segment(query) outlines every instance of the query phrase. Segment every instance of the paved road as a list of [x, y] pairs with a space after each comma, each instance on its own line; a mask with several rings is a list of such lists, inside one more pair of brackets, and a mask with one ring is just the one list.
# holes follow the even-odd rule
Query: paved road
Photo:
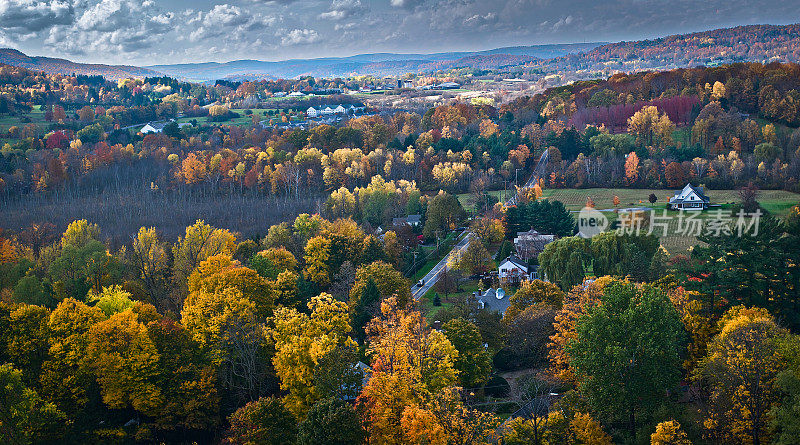
[[[448, 259], [453, 252], [459, 252], [467, 247], [467, 246], [472, 235], [468, 230], [462, 240], [455, 245], [447, 255], [427, 274], [423, 278], [424, 285], [421, 287], [412, 287], [412, 297], [416, 300], [422, 297], [427, 291], [433, 287], [438, 280], [440, 272], [446, 267]], [[536, 182], [538, 177], [534, 172], [527, 183], [522, 188], [531, 188]], [[506, 205], [512, 205], [516, 204], [516, 194], [506, 201]]]
[[432, 268], [430, 272], [423, 277], [424, 286], [420, 287], [412, 287], [412, 295], [415, 300], [417, 300], [425, 294], [438, 280], [440, 272], [446, 267], [448, 259], [453, 252], [458, 252], [466, 248], [469, 242], [472, 233], [467, 233], [462, 240], [458, 242], [444, 258]]

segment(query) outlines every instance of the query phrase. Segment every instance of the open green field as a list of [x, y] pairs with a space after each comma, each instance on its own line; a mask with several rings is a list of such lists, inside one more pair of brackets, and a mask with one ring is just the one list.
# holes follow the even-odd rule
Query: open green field
[[[189, 123], [195, 120], [199, 126], [205, 124], [214, 125], [247, 126], [252, 125], [252, 115], [244, 115], [244, 109], [233, 109], [231, 110], [241, 115], [240, 117], [222, 122], [217, 122], [209, 121], [209, 116], [197, 117], [185, 117], [175, 120], [179, 123]], [[270, 109], [250, 109], [253, 111], [253, 115], [257, 115], [260, 120], [268, 120], [271, 118], [276, 120], [276, 122], [280, 120], [280, 110], [272, 108]], [[293, 116], [292, 121], [302, 120], [300, 116]], [[268, 115], [269, 111], [277, 112], [279, 114]], [[138, 131], [142, 127], [135, 127], [134, 129]]]
[[44, 118], [44, 111], [42, 110], [40, 105], [34, 105], [31, 113], [28, 113], [21, 116], [0, 116], [0, 133], [6, 133], [10, 127], [15, 126], [19, 127], [20, 129], [30, 122], [44, 128], [48, 123]]
[[[621, 199], [618, 208], [643, 207], [655, 210], [657, 216], [661, 216], [670, 197], [674, 195], [674, 189], [631, 189], [596, 188], [592, 189], [545, 189], [542, 198], [561, 201], [569, 211], [577, 212], [585, 206], [587, 199], [591, 198], [598, 210], [614, 210], [614, 195]], [[678, 212], [669, 212], [668, 216], [673, 216], [669, 222], [667, 233], [657, 228], [655, 233], [660, 236], [661, 244], [672, 254], [684, 253], [698, 242], [695, 236], [686, 236], [679, 234]], [[761, 190], [757, 199], [764, 209], [779, 217], [785, 216], [791, 207], [800, 203], [800, 194], [778, 190]], [[741, 201], [737, 190], [706, 190], [712, 205], [719, 204], [727, 216], [731, 207]], [[705, 221], [716, 217], [716, 209], [712, 208], [699, 214], [696, 218]], [[460, 194], [459, 201], [467, 208], [470, 194]], [[611, 222], [617, 219], [617, 213], [610, 211], [605, 214]], [[655, 204], [650, 204], [648, 198], [651, 193], [656, 194], [657, 200]], [[502, 191], [493, 191], [492, 195], [500, 197]], [[508, 198], [508, 191], [504, 194]]]

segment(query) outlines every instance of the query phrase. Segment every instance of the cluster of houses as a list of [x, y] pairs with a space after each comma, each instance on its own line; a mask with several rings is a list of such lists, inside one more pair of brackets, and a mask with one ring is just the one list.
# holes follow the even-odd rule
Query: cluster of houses
[[460, 88], [460, 84], [453, 82], [444, 82], [439, 84], [429, 85], [421, 87], [422, 90], [445, 90], [456, 89]]
[[[537, 257], [544, 249], [546, 245], [554, 241], [556, 237], [554, 235], [542, 234], [533, 229], [526, 232], [518, 232], [514, 240], [516, 254], [510, 256], [501, 261], [498, 267], [497, 276], [501, 286], [518, 286], [522, 281], [539, 279], [548, 280], [544, 274], [540, 274], [537, 265], [529, 265], [529, 261]], [[697, 187], [687, 184], [683, 189], [675, 191], [674, 196], [669, 199], [668, 208], [675, 210], [693, 210], [700, 211], [709, 207], [710, 199], [704, 192], [703, 187]], [[481, 308], [496, 311], [504, 314], [510, 303], [510, 295], [506, 294], [502, 287], [490, 288], [484, 292], [475, 292], [474, 297]]]
[[346, 105], [340, 104], [334, 107], [327, 105], [329, 106], [309, 107], [306, 111], [307, 118], [314, 118], [322, 116], [339, 115], [352, 115], [362, 113], [366, 110], [366, 106], [362, 105], [354, 105], [348, 104]]
[[[509, 256], [499, 263], [497, 277], [501, 286], [517, 286], [524, 281], [530, 281], [538, 279], [546, 280], [545, 276], [539, 273], [538, 265], [529, 265], [529, 260], [533, 259], [544, 250], [545, 246], [556, 239], [555, 235], [542, 234], [533, 229], [525, 232], [518, 232], [514, 240], [516, 254]], [[499, 312], [503, 315], [510, 304], [511, 295], [507, 295], [502, 287], [488, 289], [484, 292], [475, 292], [474, 296], [480, 308]]]

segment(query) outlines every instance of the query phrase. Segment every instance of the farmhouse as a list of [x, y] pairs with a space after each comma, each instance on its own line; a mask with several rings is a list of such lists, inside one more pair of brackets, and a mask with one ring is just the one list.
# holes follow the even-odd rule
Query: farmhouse
[[148, 122], [140, 131], [142, 134], [157, 133], [161, 133], [168, 122]]
[[526, 232], [518, 232], [516, 237], [514, 239], [514, 243], [517, 255], [522, 261], [528, 261], [537, 257], [544, 249], [546, 245], [555, 240], [555, 235], [549, 235], [541, 234], [537, 231], [533, 229]]
[[674, 196], [669, 199], [668, 207], [673, 210], [702, 210], [707, 208], [711, 200], [703, 193], [702, 187], [695, 187], [688, 183], [682, 190], [676, 191]]
[[[142, 127], [140, 133], [144, 134], [157, 133], [161, 133], [166, 125], [167, 125], [173, 121], [168, 121], [164, 122], [149, 122]], [[180, 123], [178, 125], [180, 128], [192, 125], [188, 123]]]
[[404, 226], [408, 226], [415, 227], [419, 226], [421, 222], [421, 215], [417, 214], [412, 215], [408, 215], [407, 217], [397, 217], [392, 219], [392, 225], [396, 227]]

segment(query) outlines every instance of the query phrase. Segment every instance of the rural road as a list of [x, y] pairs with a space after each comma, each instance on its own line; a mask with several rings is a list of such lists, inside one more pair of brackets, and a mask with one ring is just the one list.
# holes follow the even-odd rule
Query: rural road
[[467, 247], [468, 244], [471, 237], [471, 233], [467, 233], [453, 248], [442, 260], [433, 267], [431, 271], [422, 278], [424, 285], [421, 287], [412, 287], [412, 295], [415, 300], [417, 300], [425, 294], [438, 280], [439, 273], [446, 267], [448, 259], [453, 252], [459, 252]]
[[[431, 271], [422, 278], [424, 285], [420, 287], [416, 287], [416, 282], [412, 288], [412, 296], [415, 300], [419, 300], [427, 291], [433, 287], [438, 280], [440, 272], [446, 267], [448, 258], [455, 252], [459, 252], [466, 248], [472, 235], [468, 230], [462, 240], [456, 244], [440, 262], [435, 265]], [[532, 187], [537, 181], [539, 176], [538, 172], [543, 161], [546, 162], [548, 158], [546, 150], [542, 155], [533, 173], [526, 184], [522, 188], [524, 189]], [[517, 197], [516, 194], [506, 201], [506, 205], [515, 205]]]

